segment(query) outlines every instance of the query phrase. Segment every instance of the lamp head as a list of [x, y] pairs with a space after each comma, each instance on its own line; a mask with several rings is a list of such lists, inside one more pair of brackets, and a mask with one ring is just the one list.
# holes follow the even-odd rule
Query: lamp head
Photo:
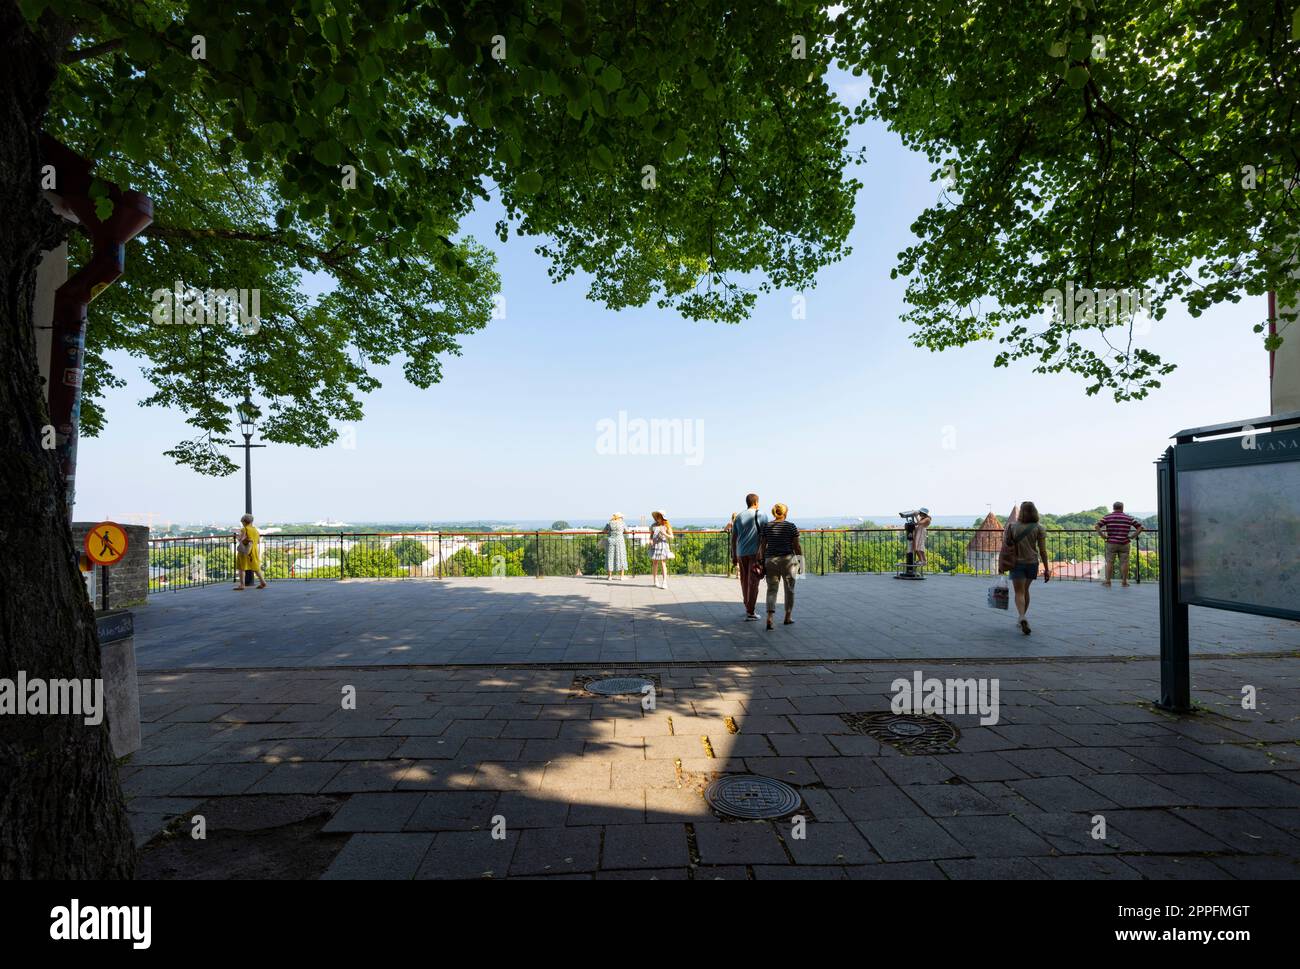
[[241, 433], [247, 438], [251, 437], [256, 429], [256, 419], [260, 416], [260, 412], [246, 393], [244, 400], [237, 405], [236, 410], [239, 420]]

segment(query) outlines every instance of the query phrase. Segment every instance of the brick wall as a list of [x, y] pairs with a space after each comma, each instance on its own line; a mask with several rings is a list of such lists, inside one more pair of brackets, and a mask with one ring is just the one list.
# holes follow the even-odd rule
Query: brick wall
[[[128, 536], [128, 548], [125, 557], [115, 565], [109, 567], [109, 607], [115, 609], [143, 605], [147, 602], [149, 569], [148, 526], [126, 524], [122, 526]], [[79, 552], [84, 550], [84, 540], [88, 531], [96, 522], [75, 522], [72, 526], [75, 547]], [[94, 605], [97, 610], [102, 606], [102, 587]], [[102, 569], [96, 566], [96, 582]]]

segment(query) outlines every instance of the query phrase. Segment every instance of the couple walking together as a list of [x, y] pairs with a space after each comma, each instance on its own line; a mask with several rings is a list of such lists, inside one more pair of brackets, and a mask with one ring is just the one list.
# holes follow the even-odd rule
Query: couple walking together
[[746, 496], [746, 509], [736, 515], [730, 527], [731, 557], [739, 572], [746, 621], [758, 620], [755, 610], [760, 580], [766, 579], [767, 630], [773, 629], [778, 587], [784, 586], [785, 625], [792, 624], [795, 578], [802, 552], [798, 528], [788, 520], [788, 507], [779, 502], [771, 508], [771, 518], [759, 510], [759, 495], [751, 493]]

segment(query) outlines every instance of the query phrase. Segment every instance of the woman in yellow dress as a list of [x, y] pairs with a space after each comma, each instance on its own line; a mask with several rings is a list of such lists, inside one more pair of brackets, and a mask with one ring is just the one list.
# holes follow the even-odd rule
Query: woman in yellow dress
[[236, 590], [241, 591], [245, 589], [244, 579], [246, 571], [253, 571], [259, 582], [258, 589], [265, 589], [267, 585], [261, 568], [260, 555], [260, 532], [253, 524], [253, 515], [246, 514], [241, 517], [241, 530], [235, 534], [237, 548], [236, 561]]

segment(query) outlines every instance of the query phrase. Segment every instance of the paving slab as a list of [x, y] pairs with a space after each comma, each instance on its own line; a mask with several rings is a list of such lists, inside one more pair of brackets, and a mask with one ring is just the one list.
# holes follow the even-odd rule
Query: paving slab
[[[986, 608], [987, 577], [933, 576], [924, 583], [897, 583], [890, 575], [822, 575], [800, 587], [798, 624], [769, 632], [737, 615], [738, 584], [721, 576], [680, 576], [665, 590], [654, 589], [646, 576], [615, 587], [591, 577], [302, 581], [278, 580], [257, 597], [231, 597], [223, 584], [154, 594], [136, 616], [136, 652], [139, 669], [536, 663], [712, 660], [716, 661], [909, 658], [970, 658], [1016, 655], [1027, 647], [1005, 615]], [[1033, 650], [1037, 656], [1127, 656], [1143, 652], [1153, 656], [1158, 638], [1158, 590], [1153, 582], [1107, 591], [1090, 582], [1061, 581], [1035, 586]], [[1197, 608], [1191, 610], [1192, 651], [1246, 654], [1300, 649], [1300, 627], [1293, 623]], [[842, 701], [825, 697], [792, 698], [803, 700], [746, 706], [749, 713], [817, 715], [844, 709]], [[194, 703], [177, 706], [165, 719], [207, 721], [238, 706]], [[904, 617], [918, 614], [936, 617], [923, 636]], [[1115, 603], [1123, 602], [1123, 629], [1116, 635]], [[454, 617], [412, 625], [412, 617]], [[636, 646], [624, 630], [636, 631]]]
[[692, 826], [701, 864], [714, 865], [785, 864], [789, 861], [780, 841], [769, 822], [702, 822]]
[[605, 825], [601, 866], [605, 869], [650, 869], [670, 868], [689, 865], [689, 857], [686, 826], [682, 824], [611, 824]]
[[[322, 829], [326, 832], [402, 832], [412, 815], [420, 805], [425, 795], [414, 793], [385, 792], [381, 793], [358, 793], [349, 797]], [[435, 830], [418, 826], [411, 829], [415, 831]]]
[[352, 836], [323, 875], [322, 880], [344, 880], [353, 879], [376, 880], [406, 880], [414, 877], [433, 841], [433, 834], [389, 834], [357, 834]]
[[[925, 675], [999, 678], [1002, 720], [982, 727], [966, 714], [951, 715], [961, 737], [952, 747], [914, 756], [854, 732], [828, 708], [887, 709], [890, 682], [917, 669], [912, 659], [735, 662], [724, 656], [697, 664], [634, 661], [567, 668], [525, 665], [186, 670], [140, 674], [142, 715], [152, 727], [146, 747], [119, 767], [135, 836], [145, 855], [166, 843], [153, 840], [170, 820], [196, 809], [214, 825], [234, 811], [258, 832], [292, 824], [333, 856], [328, 878], [589, 878], [605, 876], [706, 880], [930, 878], [1300, 878], [1300, 770], [1295, 743], [1300, 714], [1296, 656], [1220, 656], [1193, 666], [1200, 713], [1181, 717], [1152, 713], [1143, 706], [1158, 688], [1158, 663], [1144, 659], [958, 659], [925, 663]], [[792, 783], [801, 795], [805, 838], [788, 817], [777, 822], [723, 820], [701, 796], [710, 780], [740, 771]], [[657, 677], [659, 707], [647, 714], [636, 697], [599, 699], [575, 690], [576, 677], [632, 673]], [[1240, 683], [1268, 684], [1268, 709], [1238, 724]], [[340, 683], [354, 684], [372, 715], [338, 710], [337, 695]], [[1104, 816], [1105, 838], [1091, 837]]]

